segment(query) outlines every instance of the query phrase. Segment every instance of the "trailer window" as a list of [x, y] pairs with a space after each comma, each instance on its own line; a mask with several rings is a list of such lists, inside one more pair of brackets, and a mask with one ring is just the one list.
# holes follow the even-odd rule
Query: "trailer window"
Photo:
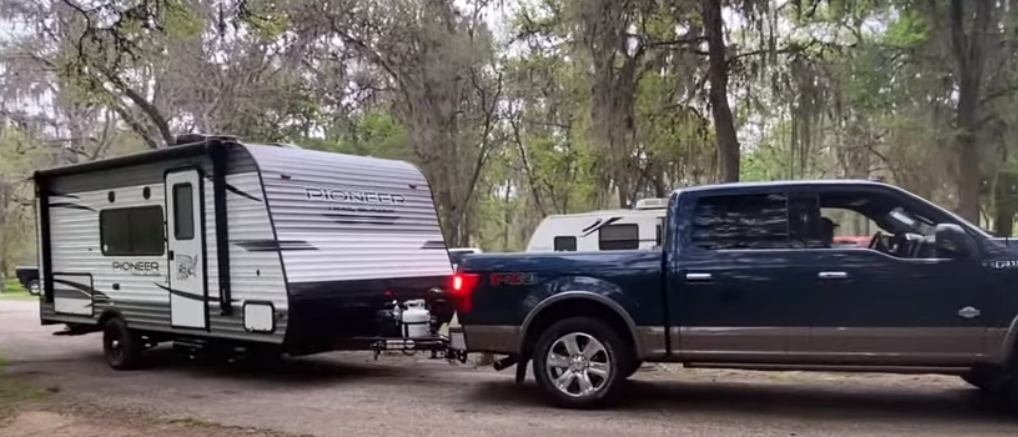
[[173, 185], [172, 196], [173, 196], [174, 236], [175, 240], [190, 240], [194, 238], [193, 189], [191, 183], [182, 183]]
[[146, 206], [127, 208], [107, 209], [100, 211], [100, 235], [102, 254], [106, 256], [159, 256], [165, 253], [165, 243], [163, 231], [163, 210], [161, 206]]
[[599, 231], [599, 250], [631, 250], [639, 248], [639, 238], [638, 225], [634, 224], [615, 224], [601, 227]]
[[659, 247], [662, 246], [663, 240], [664, 219], [659, 217], [656, 227], [655, 245]]
[[559, 236], [554, 238], [553, 245], [554, 243], [554, 251], [577, 251], [577, 241], [576, 237], [572, 236]]

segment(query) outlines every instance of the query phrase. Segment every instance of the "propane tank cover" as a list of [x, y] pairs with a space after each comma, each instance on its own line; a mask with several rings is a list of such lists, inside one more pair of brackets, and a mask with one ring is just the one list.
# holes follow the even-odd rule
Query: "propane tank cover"
[[401, 320], [405, 328], [406, 337], [411, 338], [421, 338], [428, 337], [430, 333], [430, 324], [431, 316], [430, 311], [426, 308], [426, 304], [424, 300], [413, 300], [405, 302], [406, 309], [401, 314]]

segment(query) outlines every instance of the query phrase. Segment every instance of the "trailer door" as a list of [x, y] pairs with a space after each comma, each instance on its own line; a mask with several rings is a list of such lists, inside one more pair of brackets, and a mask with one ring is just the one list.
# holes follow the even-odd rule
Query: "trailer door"
[[203, 181], [198, 169], [185, 169], [167, 173], [165, 179], [167, 222], [168, 261], [170, 266], [169, 279], [169, 294], [171, 317], [172, 327], [207, 329], [207, 289], [205, 273], [205, 260], [203, 222]]

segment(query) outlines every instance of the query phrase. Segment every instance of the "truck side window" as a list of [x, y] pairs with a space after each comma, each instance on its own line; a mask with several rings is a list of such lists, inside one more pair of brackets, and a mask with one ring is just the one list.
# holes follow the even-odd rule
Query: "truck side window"
[[708, 196], [698, 200], [693, 211], [692, 244], [701, 248], [709, 250], [744, 249], [784, 249], [790, 247], [788, 234], [789, 224], [787, 209], [787, 198], [782, 192], [765, 194]]
[[554, 251], [577, 251], [577, 241], [576, 237], [572, 236], [556, 236], [553, 241], [554, 247]]
[[639, 248], [639, 233], [637, 224], [615, 224], [601, 227], [599, 230], [599, 250], [634, 250]]
[[934, 232], [937, 222], [929, 217], [930, 211], [891, 194], [877, 191], [839, 191], [812, 193], [793, 193], [789, 204], [792, 239], [795, 247], [818, 247], [834, 249], [864, 249], [871, 248], [891, 256], [902, 258], [935, 258], [936, 253]]

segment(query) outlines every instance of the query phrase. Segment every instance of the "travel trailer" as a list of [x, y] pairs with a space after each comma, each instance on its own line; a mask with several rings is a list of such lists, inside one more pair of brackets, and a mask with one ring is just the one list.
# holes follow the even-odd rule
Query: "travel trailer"
[[527, 247], [526, 252], [620, 250], [650, 249], [661, 244], [662, 238], [662, 224], [666, 213], [667, 199], [651, 199], [639, 200], [631, 210], [604, 210], [582, 213], [547, 216], [538, 226], [533, 233]]
[[[35, 172], [40, 262], [42, 324], [67, 324], [58, 336], [102, 332], [107, 361], [115, 369], [135, 367], [143, 350], [164, 341], [187, 348], [298, 355], [341, 349], [371, 349], [387, 338], [400, 338], [401, 315], [412, 314], [419, 324], [425, 305], [434, 328], [451, 319], [452, 307], [443, 294], [452, 271], [428, 183], [418, 169], [405, 162], [306, 150], [293, 146], [245, 144], [232, 137], [185, 135], [171, 148]], [[416, 346], [442, 343], [434, 338], [422, 338], [416, 326]]]

